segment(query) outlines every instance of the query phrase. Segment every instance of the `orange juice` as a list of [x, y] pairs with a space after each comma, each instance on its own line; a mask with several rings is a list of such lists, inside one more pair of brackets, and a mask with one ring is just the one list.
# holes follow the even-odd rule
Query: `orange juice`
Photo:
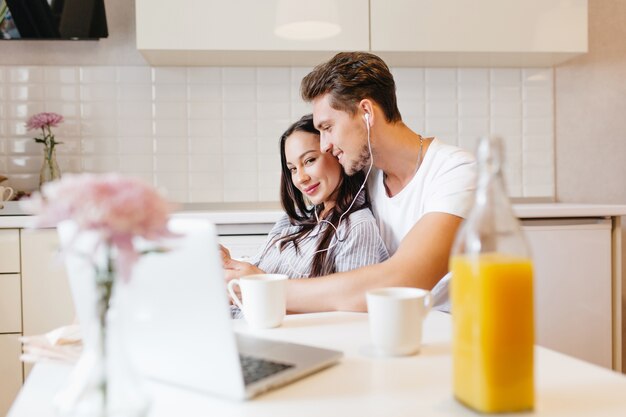
[[529, 410], [534, 406], [533, 348], [534, 342], [532, 264], [530, 259], [497, 253], [485, 253], [474, 256], [460, 255], [451, 258], [452, 281], [451, 294], [453, 321], [453, 342], [454, 394], [459, 401], [480, 412], [505, 412]]

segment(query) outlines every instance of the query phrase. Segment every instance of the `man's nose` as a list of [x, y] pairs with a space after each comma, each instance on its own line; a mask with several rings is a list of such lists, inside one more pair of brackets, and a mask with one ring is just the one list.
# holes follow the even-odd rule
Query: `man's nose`
[[320, 135], [320, 150], [325, 153], [327, 152], [331, 152], [332, 149], [332, 145], [325, 134]]

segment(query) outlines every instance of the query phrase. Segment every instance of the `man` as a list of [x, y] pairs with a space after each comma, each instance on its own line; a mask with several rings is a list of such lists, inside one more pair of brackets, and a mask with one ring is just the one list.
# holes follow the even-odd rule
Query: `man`
[[[471, 154], [433, 138], [425, 138], [414, 132], [403, 123], [396, 102], [395, 83], [387, 65], [376, 55], [360, 52], [338, 53], [329, 61], [318, 66], [302, 80], [301, 93], [304, 100], [312, 103], [315, 127], [321, 132], [321, 150], [335, 155], [348, 175], [374, 166], [367, 181], [374, 212], [391, 257], [382, 263], [314, 279], [288, 281], [287, 298], [287, 310], [294, 312], [331, 311], [366, 311], [365, 292], [376, 287], [405, 286], [432, 289], [448, 272], [448, 259], [457, 230], [469, 210], [476, 180], [475, 161]], [[229, 260], [225, 264], [228, 278], [260, 272], [254, 266]]]

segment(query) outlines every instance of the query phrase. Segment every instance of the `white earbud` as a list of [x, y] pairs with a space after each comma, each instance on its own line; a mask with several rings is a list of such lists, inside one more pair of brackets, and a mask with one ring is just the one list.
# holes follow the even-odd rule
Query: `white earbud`
[[369, 128], [369, 117], [370, 117], [369, 113], [365, 113], [364, 117], [367, 125]]

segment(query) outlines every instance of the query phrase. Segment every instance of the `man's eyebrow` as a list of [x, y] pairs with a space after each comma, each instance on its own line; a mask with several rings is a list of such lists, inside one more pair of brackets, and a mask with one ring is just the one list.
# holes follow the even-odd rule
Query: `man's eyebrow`
[[329, 122], [326, 120], [322, 120], [320, 121], [314, 125], [317, 130], [321, 130], [321, 126]]

